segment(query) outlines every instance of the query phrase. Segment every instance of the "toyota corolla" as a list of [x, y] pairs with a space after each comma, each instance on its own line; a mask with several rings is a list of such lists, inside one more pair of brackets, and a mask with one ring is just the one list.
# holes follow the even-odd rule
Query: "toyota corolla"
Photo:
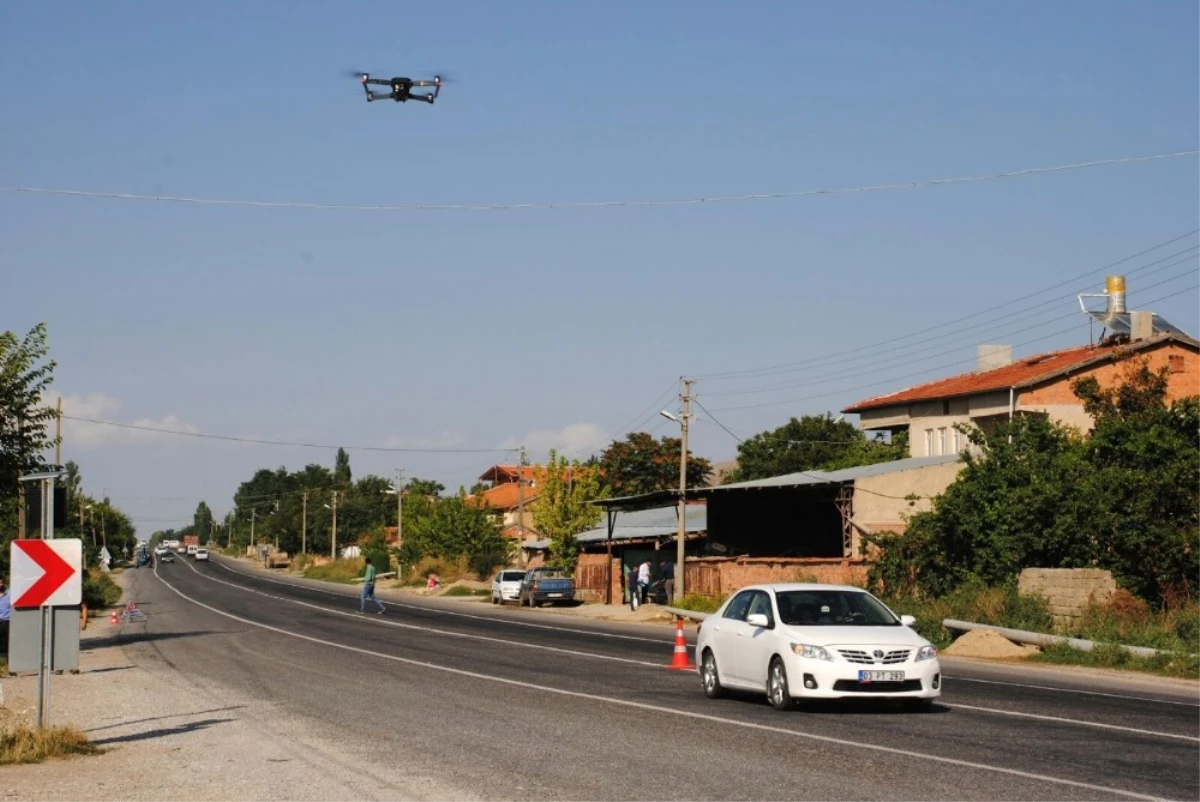
[[765, 693], [772, 706], [783, 711], [803, 699], [896, 698], [917, 709], [928, 709], [941, 694], [941, 672], [936, 647], [911, 628], [915, 618], [897, 615], [868, 591], [849, 586], [802, 583], [777, 583], [743, 587], [702, 623], [697, 637], [696, 658], [705, 694], [710, 698], [722, 697], [727, 689]]

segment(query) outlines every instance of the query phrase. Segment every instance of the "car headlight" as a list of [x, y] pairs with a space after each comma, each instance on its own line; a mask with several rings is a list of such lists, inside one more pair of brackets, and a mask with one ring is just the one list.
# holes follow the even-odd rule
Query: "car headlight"
[[915, 661], [921, 661], [935, 658], [937, 655], [937, 648], [932, 645], [921, 646], [916, 655]]
[[827, 650], [820, 646], [797, 643], [794, 642], [790, 644], [792, 651], [796, 654], [806, 658], [823, 660], [832, 662], [833, 658]]

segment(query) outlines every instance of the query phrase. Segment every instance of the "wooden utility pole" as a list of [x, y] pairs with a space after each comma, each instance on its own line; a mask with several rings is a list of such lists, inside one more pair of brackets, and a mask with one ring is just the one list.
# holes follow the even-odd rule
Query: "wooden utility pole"
[[307, 505], [308, 491], [307, 489], [302, 492], [302, 546], [301, 553], [306, 555], [306, 542], [307, 520]]
[[397, 469], [396, 489], [397, 501], [397, 548], [401, 548], [403, 543], [402, 534], [402, 507], [403, 485], [403, 477], [404, 469]]
[[61, 446], [62, 438], [61, 434], [62, 426], [62, 398], [60, 395], [57, 400], [56, 417], [55, 457], [55, 467], [58, 468], [62, 466], [61, 457]]
[[336, 542], [337, 524], [337, 508], [338, 494], [336, 490], [332, 490], [332, 503], [331, 507], [332, 515], [331, 542], [331, 559], [336, 560], [337, 556]]
[[685, 556], [686, 518], [687, 503], [686, 498], [688, 451], [688, 438], [690, 417], [691, 385], [696, 381], [682, 376], [681, 381], [683, 385], [682, 399], [681, 432], [681, 450], [679, 496], [679, 504], [676, 563], [675, 568], [674, 601], [679, 602], [685, 593]]
[[525, 447], [521, 446], [519, 450], [519, 457], [517, 469], [518, 493], [518, 513], [517, 517], [518, 535], [518, 542], [523, 544], [525, 531], [524, 528], [524, 489], [525, 483], [523, 470], [526, 459], [526, 454]]

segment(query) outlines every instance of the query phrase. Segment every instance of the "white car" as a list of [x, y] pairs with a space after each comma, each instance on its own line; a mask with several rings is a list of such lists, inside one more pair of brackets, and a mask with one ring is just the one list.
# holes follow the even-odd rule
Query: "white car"
[[727, 689], [765, 693], [774, 708], [785, 711], [802, 699], [896, 698], [917, 709], [928, 709], [941, 694], [941, 673], [936, 647], [910, 627], [916, 621], [910, 616], [897, 616], [871, 593], [856, 587], [808, 583], [776, 583], [747, 586], [729, 598], [717, 611], [703, 620], [697, 637], [696, 658], [705, 694], [710, 698], [722, 697]]
[[502, 604], [508, 601], [520, 602], [521, 583], [527, 573], [523, 570], [505, 569], [498, 572], [493, 579], [491, 590], [491, 600], [493, 604]]
[[194, 553], [194, 559], [198, 561], [202, 560], [206, 561], [209, 560], [209, 551], [205, 548], [197, 548]]

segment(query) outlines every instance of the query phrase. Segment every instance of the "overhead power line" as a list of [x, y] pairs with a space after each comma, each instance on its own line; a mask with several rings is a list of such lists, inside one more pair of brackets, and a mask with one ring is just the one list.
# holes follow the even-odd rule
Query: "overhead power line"
[[476, 204], [346, 204], [288, 201], [265, 201], [140, 194], [22, 186], [0, 186], [0, 191], [6, 192], [73, 196], [102, 199], [245, 207], [258, 207], [327, 210], [405, 212], [436, 211], [517, 211], [521, 210], [692, 205], [786, 199], [824, 195], [853, 194], [997, 180], [1039, 174], [1176, 158], [1199, 154], [1200, 149], [1139, 156], [1125, 157], [1032, 168], [989, 174], [843, 188], [670, 199], [589, 201], [569, 201], [534, 203]]
[[[848, 392], [854, 392], [917, 377], [922, 374], [907, 374], [878, 380], [862, 385], [802, 397], [766, 402], [717, 408], [718, 412], [765, 408], [798, 403]], [[1015, 344], [1017, 346], [1028, 345], [1075, 331], [1077, 327], [1073, 326]], [[1151, 300], [1145, 303], [1155, 303], [1200, 289], [1200, 284], [1196, 284]], [[948, 363], [928, 370], [941, 370], [969, 364], [976, 364], [976, 358], [971, 358]], [[878, 371], [867, 371], [872, 374]], [[846, 376], [842, 378], [852, 378], [852, 376]]]
[[446, 453], [483, 453], [514, 452], [518, 450], [514, 448], [477, 448], [350, 446], [270, 440], [209, 434], [160, 428], [73, 416], [64, 414], [62, 418], [89, 423], [173, 435], [245, 443], [268, 445], [328, 449], [342, 448], [347, 451]]
[[[865, 351], [875, 351], [883, 345], [893, 345], [915, 337], [944, 329], [1014, 305], [1054, 290], [1070, 285], [1101, 272], [1109, 270], [1200, 232], [1198, 228], [1159, 243], [1140, 251], [1099, 267], [1093, 268], [1070, 278], [1044, 288], [958, 318], [875, 343], [871, 343], [818, 357], [766, 366], [708, 374], [697, 374], [698, 378], [705, 381], [737, 379], [748, 376], [762, 376], [788, 372], [794, 369]], [[1138, 268], [1136, 272], [1196, 248], [1189, 248]]]

